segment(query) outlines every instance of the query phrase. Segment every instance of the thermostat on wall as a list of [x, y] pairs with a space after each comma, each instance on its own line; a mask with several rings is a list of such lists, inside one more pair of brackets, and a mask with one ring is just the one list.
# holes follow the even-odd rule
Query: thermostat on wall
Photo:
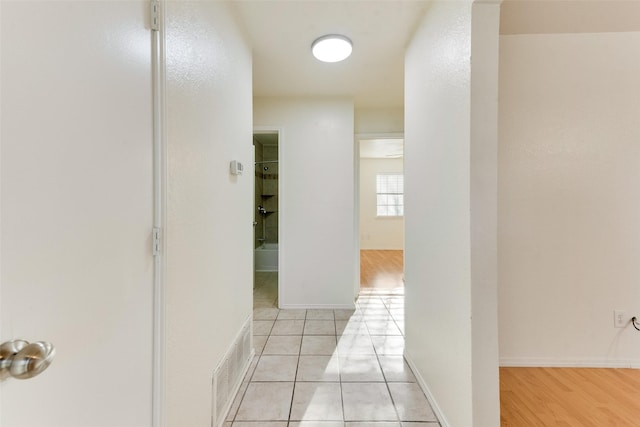
[[243, 164], [237, 161], [233, 160], [230, 164], [230, 173], [234, 175], [242, 175], [243, 171]]

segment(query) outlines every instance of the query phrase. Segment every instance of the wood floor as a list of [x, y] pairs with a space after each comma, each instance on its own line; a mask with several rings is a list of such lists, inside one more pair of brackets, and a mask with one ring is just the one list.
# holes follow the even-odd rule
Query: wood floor
[[402, 250], [360, 250], [360, 257], [361, 288], [388, 289], [394, 289], [403, 288], [404, 256]]
[[500, 368], [501, 423], [502, 427], [554, 426], [571, 427], [640, 427], [640, 370], [632, 369], [551, 368]]

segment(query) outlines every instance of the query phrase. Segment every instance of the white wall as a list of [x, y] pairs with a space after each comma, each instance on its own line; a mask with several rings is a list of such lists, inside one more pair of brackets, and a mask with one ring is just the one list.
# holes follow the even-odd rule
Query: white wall
[[490, 0], [485, 3], [475, 2], [473, 6], [471, 55], [472, 59], [471, 82], [471, 157], [470, 179], [471, 203], [471, 280], [472, 360], [473, 426], [500, 426], [499, 353], [498, 338], [498, 248], [497, 243], [498, 155], [498, 104], [499, 34], [500, 4]]
[[403, 159], [390, 159], [360, 158], [360, 249], [397, 250], [404, 250], [404, 217], [377, 217], [377, 209], [376, 178], [377, 174], [394, 173], [403, 173]]
[[354, 110], [354, 126], [356, 134], [397, 133], [402, 133], [404, 129], [404, 108], [365, 108], [361, 107]]
[[229, 161], [238, 160], [250, 167], [252, 161], [252, 75], [251, 54], [225, 2], [166, 2], [167, 141], [168, 149], [167, 298], [167, 426], [202, 426], [211, 424], [212, 407], [212, 373], [252, 311], [252, 263], [253, 177], [251, 173], [236, 177], [229, 174]]
[[626, 33], [513, 35], [500, 37], [500, 81], [499, 216], [500, 350], [501, 362], [506, 365], [640, 366], [640, 343], [637, 332], [630, 326], [620, 330], [613, 327], [613, 309], [625, 309], [628, 317], [640, 315], [640, 193], [640, 124], [640, 59], [636, 53], [640, 47], [640, 33]]
[[0, 384], [2, 395], [0, 423], [3, 427], [113, 427], [138, 427], [151, 425], [152, 307], [152, 261], [150, 239], [152, 220], [152, 169], [150, 32], [145, 26], [148, 5], [144, 2], [4, 2], [0, 2], [2, 51], [1, 140], [1, 267], [0, 343], [10, 339], [47, 340], [54, 344], [58, 354], [50, 367], [40, 375], [28, 380], [7, 379]]
[[[406, 354], [431, 398], [444, 425], [455, 427], [487, 427], [499, 425], [497, 358], [497, 343], [495, 262], [495, 216], [491, 218], [491, 207], [484, 209], [483, 205], [495, 203], [495, 148], [497, 113], [497, 85], [493, 62], [497, 64], [498, 5], [473, 5], [469, 2], [438, 1], [432, 4], [408, 48], [405, 63], [405, 172], [406, 214], [405, 218], [406, 338]], [[474, 53], [474, 69], [469, 58]], [[489, 110], [482, 117], [479, 109]], [[482, 255], [483, 250], [494, 253]]]
[[357, 234], [354, 223], [354, 152], [353, 101], [343, 98], [297, 98], [287, 99], [255, 98], [254, 103], [254, 126], [277, 126], [282, 130], [280, 137], [279, 175], [280, 191], [279, 231], [280, 258], [279, 275], [280, 296], [279, 303], [281, 307], [353, 307], [357, 260], [355, 249]]

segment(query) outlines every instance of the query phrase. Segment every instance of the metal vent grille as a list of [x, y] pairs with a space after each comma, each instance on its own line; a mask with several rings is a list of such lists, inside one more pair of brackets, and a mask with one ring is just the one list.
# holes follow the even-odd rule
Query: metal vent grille
[[224, 414], [225, 405], [229, 395], [228, 391], [229, 377], [229, 359], [225, 358], [222, 363], [217, 370], [215, 374], [215, 411], [216, 415], [220, 415]]
[[213, 382], [213, 426], [222, 426], [227, 413], [240, 386], [244, 375], [250, 363], [253, 352], [251, 340], [251, 317], [249, 317], [242, 328], [222, 361], [214, 371]]

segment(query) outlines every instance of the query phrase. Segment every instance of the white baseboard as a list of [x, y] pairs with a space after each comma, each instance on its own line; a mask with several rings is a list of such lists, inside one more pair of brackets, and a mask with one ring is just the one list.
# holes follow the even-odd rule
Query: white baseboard
[[418, 384], [425, 394], [439, 422], [441, 427], [451, 427], [445, 415], [439, 406], [435, 398], [417, 368], [411, 357], [405, 349], [404, 356], [407, 362], [417, 380]]
[[281, 309], [355, 309], [355, 302], [350, 304], [280, 304], [279, 307]]
[[500, 367], [549, 367], [568, 368], [572, 367], [581, 368], [629, 368], [640, 369], [640, 359], [570, 359], [548, 358], [500, 358]]

